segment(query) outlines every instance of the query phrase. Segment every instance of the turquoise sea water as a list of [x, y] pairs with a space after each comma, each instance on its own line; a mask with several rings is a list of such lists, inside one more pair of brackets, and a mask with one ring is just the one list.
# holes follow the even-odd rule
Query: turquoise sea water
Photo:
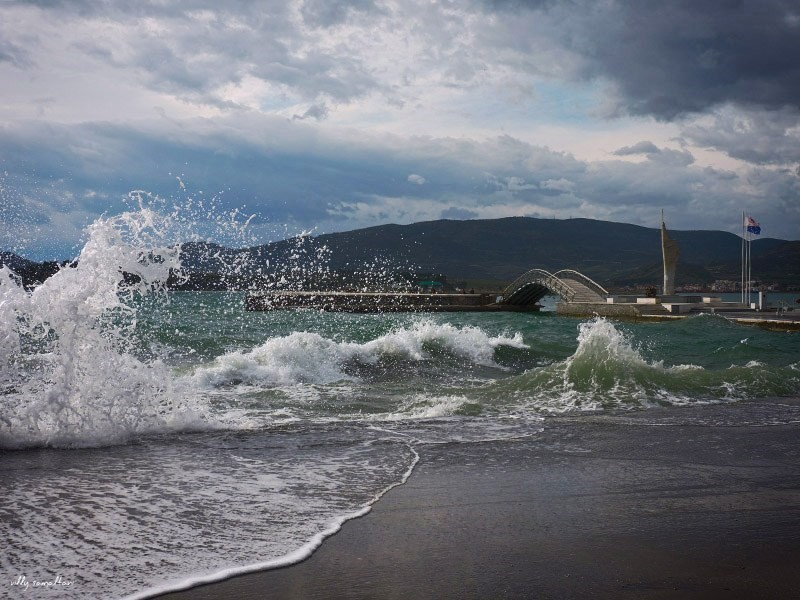
[[[349, 314], [312, 311], [244, 312], [244, 294], [207, 292], [153, 293], [172, 260], [144, 261], [138, 247], [115, 242], [108, 230], [99, 226], [77, 269], [65, 269], [31, 294], [18, 287], [7, 269], [0, 274], [0, 530], [6, 543], [0, 553], [0, 598], [22, 598], [22, 581], [56, 582], [47, 595], [62, 598], [142, 597], [247, 570], [294, 562], [306, 556], [347, 519], [365, 512], [387, 490], [408, 478], [427, 444], [469, 444], [489, 440], [513, 440], [540, 435], [554, 416], [567, 415], [578, 419], [646, 413], [662, 424], [697, 424], [701, 419], [768, 426], [800, 420], [795, 398], [800, 397], [800, 334], [764, 331], [707, 315], [662, 324], [559, 317], [552, 313]], [[121, 269], [142, 271], [143, 285], [134, 294], [117, 286]], [[720, 407], [713, 412], [698, 412], [698, 407]]]

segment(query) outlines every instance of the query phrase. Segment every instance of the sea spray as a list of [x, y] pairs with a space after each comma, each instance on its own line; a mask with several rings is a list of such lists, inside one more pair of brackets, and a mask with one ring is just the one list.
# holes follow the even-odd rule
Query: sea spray
[[14, 369], [14, 362], [18, 359], [21, 349], [21, 341], [17, 329], [20, 309], [27, 303], [27, 296], [18, 278], [8, 267], [4, 266], [0, 268], [0, 322], [3, 326], [0, 330], [0, 375], [4, 384], [9, 385]]
[[164, 244], [163, 231], [168, 225], [163, 216], [145, 208], [96, 221], [88, 230], [88, 239], [74, 267], [66, 266], [28, 294], [6, 268], [0, 275], [0, 348], [4, 355], [2, 407], [3, 419], [0, 425], [0, 447], [15, 447], [35, 445], [97, 445], [124, 441], [136, 435], [190, 426], [202, 419], [202, 411], [197, 411], [173, 389], [168, 371], [158, 360], [145, 363], [135, 357], [131, 345], [137, 317], [129, 302], [134, 296], [150, 294], [162, 287], [169, 275], [180, 267], [177, 247]]

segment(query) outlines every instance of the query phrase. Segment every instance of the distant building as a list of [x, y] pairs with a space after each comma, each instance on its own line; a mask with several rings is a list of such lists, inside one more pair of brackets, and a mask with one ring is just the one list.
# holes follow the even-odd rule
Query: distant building
[[735, 292], [740, 290], [740, 282], [736, 281], [728, 280], [716, 280], [711, 286], [711, 291], [720, 292]]

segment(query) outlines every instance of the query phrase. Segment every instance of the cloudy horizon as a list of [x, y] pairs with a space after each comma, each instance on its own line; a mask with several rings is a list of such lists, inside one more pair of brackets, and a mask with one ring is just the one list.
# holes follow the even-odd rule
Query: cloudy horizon
[[800, 7], [786, 0], [647, 3], [617, 0], [466, 0], [460, 3], [419, 0], [313, 0], [217, 3], [209, 0], [120, 2], [4, 0], [0, 12], [0, 247], [37, 260], [75, 256], [88, 225], [101, 214], [117, 214], [130, 205], [130, 191], [142, 190], [169, 207], [206, 202], [220, 212], [248, 215], [251, 239], [267, 242], [293, 231], [334, 232], [387, 223], [520, 216], [551, 218], [583, 217], [657, 227], [662, 208], [670, 228], [740, 231], [742, 210], [761, 221], [763, 237], [797, 240], [800, 230]]

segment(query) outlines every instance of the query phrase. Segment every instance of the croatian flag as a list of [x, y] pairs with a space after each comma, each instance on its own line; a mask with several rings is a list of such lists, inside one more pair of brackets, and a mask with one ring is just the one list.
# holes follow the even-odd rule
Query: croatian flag
[[760, 235], [761, 231], [760, 224], [759, 226], [758, 222], [751, 217], [747, 216], [745, 223], [747, 232], [756, 235]]

